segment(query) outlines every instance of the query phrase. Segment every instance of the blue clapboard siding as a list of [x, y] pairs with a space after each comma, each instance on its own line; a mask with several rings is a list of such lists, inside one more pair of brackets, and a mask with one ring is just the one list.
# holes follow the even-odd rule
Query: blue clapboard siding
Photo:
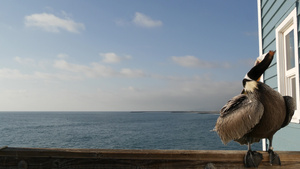
[[[275, 64], [277, 63], [273, 64], [269, 67], [269, 71], [266, 71], [264, 75], [264, 83], [268, 84], [270, 87], [278, 91], [277, 78], [277, 73], [276, 75], [277, 69], [277, 64]], [[276, 58], [273, 59], [276, 60]]]
[[283, 128], [276, 133], [273, 138], [273, 143], [274, 151], [280, 150], [283, 151], [299, 151], [300, 149], [299, 141], [300, 139], [300, 125], [295, 123], [290, 123], [289, 125], [284, 128]]
[[[300, 17], [299, 2], [296, 0], [261, 0], [261, 18], [262, 46], [262, 52], [265, 53], [271, 50], [276, 50], [276, 35], [275, 30], [280, 24], [290, 13], [296, 6], [298, 15], [297, 27], [298, 25], [298, 50], [300, 45], [299, 37], [300, 33], [299, 34], [300, 22]], [[275, 150], [294, 151], [299, 151], [300, 149], [299, 143], [300, 137], [300, 125], [295, 123], [291, 123], [284, 128], [280, 130], [274, 135], [273, 142], [273, 146]], [[274, 89], [278, 90], [277, 64], [277, 56], [276, 54], [269, 68], [264, 74], [264, 82]]]
[[[269, 51], [270, 50], [276, 50], [276, 36], [275, 32], [276, 28], [297, 5], [298, 5], [296, 0], [262, 0], [261, 3], [261, 11], [262, 43], [262, 52], [265, 53]], [[276, 54], [275, 55], [274, 59], [272, 62], [269, 69], [265, 72], [264, 77], [264, 82], [276, 90], [278, 89], [277, 77], [277, 73]]]

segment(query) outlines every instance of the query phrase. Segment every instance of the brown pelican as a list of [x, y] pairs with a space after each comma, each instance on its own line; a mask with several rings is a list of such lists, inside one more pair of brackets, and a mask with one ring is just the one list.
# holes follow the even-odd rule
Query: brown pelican
[[295, 102], [293, 98], [289, 96], [283, 96], [264, 83], [259, 82], [260, 77], [269, 66], [272, 61], [275, 51], [271, 51], [266, 54], [261, 62], [257, 62], [253, 68], [248, 72], [243, 80], [243, 89], [242, 93], [234, 97], [226, 103], [220, 112], [220, 116], [217, 121], [214, 129], [218, 134], [225, 145], [230, 141], [233, 140], [242, 144], [248, 144], [248, 151], [244, 159], [245, 167], [257, 167], [262, 159], [262, 154], [251, 150], [251, 143], [258, 142], [263, 138], [267, 138], [269, 141], [269, 149], [268, 151], [271, 164], [276, 164], [281, 165], [280, 158], [273, 150], [272, 143], [273, 135], [280, 129], [285, 126], [290, 122], [295, 110]]

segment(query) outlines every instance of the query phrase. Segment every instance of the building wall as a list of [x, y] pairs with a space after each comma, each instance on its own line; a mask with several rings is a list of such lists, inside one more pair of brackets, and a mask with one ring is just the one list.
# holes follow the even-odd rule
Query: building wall
[[281, 151], [300, 151], [299, 141], [300, 139], [300, 125], [295, 123], [290, 123], [289, 125], [284, 128], [281, 129], [274, 135], [273, 142], [274, 151], [280, 150]]
[[[260, 8], [258, 7], [260, 11], [261, 18], [259, 18], [260, 23], [261, 27], [261, 38], [259, 38], [261, 41], [261, 45], [260, 47], [261, 53], [266, 53], [270, 50], [276, 50], [276, 35], [275, 30], [280, 24], [291, 12], [297, 6], [298, 30], [298, 51], [300, 46], [299, 37], [300, 19], [299, 0], [258, 0], [258, 4], [261, 4]], [[300, 147], [298, 142], [300, 139], [300, 124], [290, 123], [289, 125], [282, 129], [277, 132], [274, 136], [273, 140], [273, 144], [274, 150], [295, 151], [300, 151]], [[278, 90], [277, 71], [277, 56], [276, 54], [269, 68], [264, 75], [264, 82], [271, 87], [276, 90]]]
[[[296, 0], [261, 0], [261, 27], [262, 53], [266, 53], [270, 50], [276, 50], [276, 36], [275, 31], [277, 27], [293, 9], [297, 6], [298, 6], [298, 1]], [[264, 77], [264, 83], [268, 84], [271, 87], [276, 90], [278, 90], [277, 77], [277, 67], [276, 60], [277, 55], [275, 53], [275, 56], [268, 70], [265, 72]], [[298, 27], [298, 32], [299, 30], [299, 25]]]

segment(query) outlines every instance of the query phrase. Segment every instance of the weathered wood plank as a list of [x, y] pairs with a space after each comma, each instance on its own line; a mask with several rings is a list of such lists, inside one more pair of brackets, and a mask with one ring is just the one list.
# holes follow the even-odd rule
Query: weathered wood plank
[[[144, 169], [196, 169], [208, 167], [208, 166], [218, 168], [244, 168], [243, 159], [246, 151], [234, 151], [230, 150], [226, 151], [220, 150], [118, 150], [96, 149], [72, 149], [20, 148], [12, 148], [8, 147], [0, 150], [0, 169], [8, 169], [27, 168], [38, 169], [42, 168], [49, 169], [67, 169], [71, 168], [86, 169], [92, 168], [111, 169], [137, 169], [135, 168]], [[258, 168], [300, 168], [300, 152], [282, 151], [277, 152], [280, 156], [282, 162], [282, 166], [270, 166], [268, 153], [262, 152], [264, 159]]]

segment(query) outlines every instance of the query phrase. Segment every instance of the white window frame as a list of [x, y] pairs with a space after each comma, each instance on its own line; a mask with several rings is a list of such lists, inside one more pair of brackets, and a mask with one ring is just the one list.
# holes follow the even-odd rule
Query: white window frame
[[295, 66], [292, 71], [295, 76], [296, 80], [296, 99], [297, 109], [295, 112], [291, 122], [298, 123], [300, 123], [300, 119], [299, 88], [299, 72], [298, 51], [298, 39], [297, 18], [297, 12], [296, 7], [281, 23], [276, 29], [276, 49], [277, 61], [278, 91], [283, 95], [288, 95], [286, 87], [288, 86], [286, 78], [287, 74], [285, 60], [285, 44], [284, 40], [285, 35], [292, 30], [294, 30], [294, 42], [295, 48], [294, 46], [295, 60]]

